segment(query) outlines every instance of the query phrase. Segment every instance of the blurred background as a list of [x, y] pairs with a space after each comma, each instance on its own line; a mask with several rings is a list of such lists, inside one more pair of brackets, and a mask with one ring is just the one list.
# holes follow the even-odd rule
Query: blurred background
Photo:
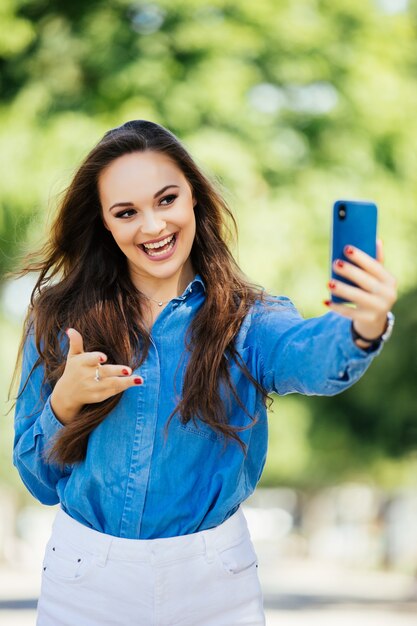
[[305, 317], [323, 315], [329, 269], [330, 206], [338, 198], [374, 199], [379, 206], [379, 234], [385, 245], [386, 266], [399, 280], [399, 300], [394, 309], [397, 320], [394, 336], [360, 382], [337, 397], [275, 397], [270, 413], [269, 458], [258, 489], [244, 507], [258, 553], [268, 624], [371, 624], [399, 626], [416, 623], [417, 599], [417, 193], [417, 1], [411, 0], [159, 0], [153, 3], [124, 0], [2, 0], [0, 7], [0, 335], [0, 398], [2, 406], [0, 451], [0, 622], [6, 626], [33, 624], [43, 551], [55, 510], [38, 504], [25, 490], [11, 462], [13, 430], [13, 397], [7, 398], [24, 316], [36, 277], [8, 280], [4, 273], [17, 267], [22, 254], [37, 247], [44, 239], [59, 198], [82, 159], [105, 131], [130, 119], [145, 118], [165, 125], [181, 138], [203, 169], [218, 183], [233, 210], [239, 226], [239, 240], [233, 251], [247, 276], [274, 293], [289, 295]]

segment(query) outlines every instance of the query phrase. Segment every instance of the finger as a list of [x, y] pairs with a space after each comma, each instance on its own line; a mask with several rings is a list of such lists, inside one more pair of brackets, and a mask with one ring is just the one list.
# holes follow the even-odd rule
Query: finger
[[103, 377], [101, 376], [102, 370], [102, 365], [99, 369], [99, 377], [97, 381], [92, 375], [90, 396], [91, 398], [90, 402], [101, 402], [108, 398], [122, 393], [132, 387], [137, 387], [142, 385], [144, 381], [142, 377], [136, 374], [129, 376], [123, 376]]
[[340, 315], [349, 319], [364, 322], [368, 322], [372, 321], [368, 311], [362, 310], [345, 305], [346, 304], [335, 303], [330, 300], [326, 300], [322, 302], [327, 308]]
[[328, 284], [331, 293], [355, 305], [361, 309], [369, 312], [373, 311], [381, 314], [385, 312], [389, 306], [383, 297], [379, 297], [381, 294], [374, 295], [356, 287], [351, 286], [339, 281], [332, 280]]
[[351, 307], [341, 304], [335, 303], [330, 300], [324, 300], [323, 303], [326, 307], [336, 313], [348, 318], [353, 319], [353, 316], [355, 309]]
[[347, 258], [355, 264], [374, 276], [382, 282], [386, 281], [390, 274], [383, 267], [380, 262], [361, 250], [352, 246], [345, 246], [344, 252]]
[[96, 367], [99, 364], [103, 363], [107, 360], [107, 356], [103, 353], [101, 352], [95, 351], [93, 352], [87, 352], [83, 353], [83, 363], [88, 366], [92, 366]]
[[122, 377], [118, 376], [106, 379], [106, 383], [112, 385], [113, 395], [120, 393], [132, 387], [141, 386], [144, 382], [143, 378], [135, 373], [134, 375], [127, 377]]
[[383, 264], [385, 259], [383, 245], [382, 239], [378, 239], [377, 242], [377, 259], [379, 263]]
[[77, 330], [72, 328], [67, 328], [66, 333], [69, 339], [69, 347], [68, 356], [72, 356], [84, 353], [83, 340], [81, 334]]
[[[127, 366], [113, 365], [104, 365], [100, 367], [100, 376], [109, 378], [116, 377], [122, 377], [131, 376], [132, 372], [131, 368]], [[94, 365], [97, 366], [97, 361], [95, 361]]]
[[107, 356], [103, 353], [99, 352], [93, 352], [85, 353], [84, 351], [82, 335], [75, 329], [70, 328], [66, 330], [66, 333], [69, 338], [69, 347], [68, 356], [74, 356], [84, 354], [87, 358], [87, 364], [99, 363], [99, 362], [103, 363], [107, 360]]
[[378, 267], [378, 271], [369, 270], [369, 267], [360, 266], [355, 263], [349, 263], [338, 258], [333, 264], [333, 269], [335, 273], [347, 278], [357, 285], [369, 291], [381, 291], [386, 287], [391, 290], [395, 285], [395, 278], [379, 263], [367, 255], [366, 256]]
[[141, 376], [135, 375], [130, 378], [134, 386], [142, 385], [144, 382], [143, 378]]
[[353, 264], [337, 259], [333, 265], [334, 272], [343, 277], [346, 278], [356, 285], [369, 292], [370, 293], [378, 293], [381, 297], [391, 298], [392, 285], [386, 280], [381, 280], [364, 270]]

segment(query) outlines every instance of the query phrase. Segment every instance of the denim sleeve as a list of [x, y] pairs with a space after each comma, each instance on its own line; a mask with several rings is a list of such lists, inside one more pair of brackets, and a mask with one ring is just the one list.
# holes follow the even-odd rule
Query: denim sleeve
[[[17, 469], [24, 484], [32, 495], [44, 504], [52, 505], [59, 502], [56, 487], [57, 483], [64, 474], [64, 469], [55, 464], [47, 463], [44, 459], [44, 455], [54, 436], [64, 427], [62, 423], [58, 421], [51, 408], [50, 397], [52, 390], [50, 386], [42, 383], [43, 375], [43, 366], [39, 365], [31, 372], [32, 368], [37, 360], [39, 355], [36, 347], [34, 334], [30, 332], [24, 346], [21, 377], [15, 411], [15, 431], [13, 457], [13, 463]], [[29, 374], [30, 376], [25, 387], [26, 380]]]
[[304, 319], [293, 304], [287, 297], [274, 297], [274, 303], [256, 314], [252, 323], [258, 359], [258, 366], [263, 386], [268, 390], [283, 395], [297, 392], [306, 395], [334, 395], [348, 388], [362, 376], [372, 361], [382, 351], [382, 345], [372, 351], [361, 349], [354, 342], [349, 329], [352, 321], [334, 312], [329, 312], [319, 317]]

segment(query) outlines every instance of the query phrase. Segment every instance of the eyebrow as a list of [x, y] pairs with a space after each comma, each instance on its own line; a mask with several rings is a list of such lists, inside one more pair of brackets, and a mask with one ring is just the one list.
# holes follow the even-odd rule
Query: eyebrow
[[[163, 193], [168, 189], [174, 187], [179, 188], [179, 185], [172, 184], [168, 185], [167, 185], [160, 190], [154, 194], [153, 198], [155, 199]], [[109, 211], [115, 207], [117, 206], [124, 207], [134, 206], [134, 203], [130, 202], [118, 202], [114, 204], [109, 208]]]

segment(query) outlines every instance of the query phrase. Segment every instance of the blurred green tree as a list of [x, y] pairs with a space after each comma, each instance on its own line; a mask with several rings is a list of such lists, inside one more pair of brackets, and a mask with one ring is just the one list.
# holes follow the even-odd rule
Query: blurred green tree
[[[380, 0], [302, 0], [298, 2], [267, 0], [161, 0], [155, 1], [5, 0], [1, 6], [2, 35], [0, 43], [0, 164], [3, 179], [0, 191], [0, 284], [5, 271], [14, 267], [18, 254], [42, 238], [57, 195], [69, 181], [78, 162], [107, 129], [133, 118], [148, 118], [164, 124], [181, 137], [194, 155], [225, 187], [240, 224], [240, 245], [236, 252], [241, 265], [248, 275], [274, 292], [290, 295], [305, 315], [321, 314], [328, 269], [328, 242], [331, 203], [338, 197], [369, 197], [380, 204], [380, 233], [385, 240], [387, 265], [400, 280], [400, 290], [412, 289], [417, 281], [414, 259], [417, 231], [415, 173], [417, 169], [416, 2], [394, 4]], [[406, 450], [405, 416], [401, 435], [392, 436], [388, 416], [377, 423], [375, 410], [366, 422], [352, 406], [369, 406], [380, 393], [376, 406], [390, 406], [390, 386], [378, 383], [372, 372], [377, 371], [382, 382], [397, 366], [394, 340], [360, 384], [338, 400], [307, 399], [318, 407], [310, 421], [299, 403], [300, 442], [311, 432], [312, 442], [325, 441], [320, 433], [325, 430], [342, 444], [357, 437], [388, 452]], [[304, 443], [300, 443], [294, 472], [310, 467]], [[281, 435], [290, 441], [291, 429]]]
[[[232, 190], [242, 229], [242, 266], [272, 285], [290, 286], [309, 312], [318, 312], [317, 285], [327, 261], [329, 207], [333, 199], [342, 195], [374, 197], [382, 206], [381, 231], [388, 233], [387, 250], [401, 252], [391, 256], [393, 268], [407, 286], [415, 282], [415, 271], [405, 261], [416, 245], [416, 209], [414, 173], [417, 165], [415, 146], [417, 137], [415, 73], [416, 42], [415, 3], [395, 14], [387, 13], [386, 4], [375, 0], [303, 0], [299, 2], [202, 0], [76, 2], [66, 3], [59, 0], [9, 0], [2, 4], [3, 36], [0, 46], [1, 97], [0, 112], [3, 183], [0, 198], [0, 234], [3, 244], [0, 271], [12, 265], [15, 252], [27, 231], [40, 232], [53, 182], [61, 188], [77, 162], [106, 129], [133, 117], [149, 117], [166, 125], [184, 139], [200, 160]], [[265, 257], [264, 241], [274, 232], [274, 241]]]

